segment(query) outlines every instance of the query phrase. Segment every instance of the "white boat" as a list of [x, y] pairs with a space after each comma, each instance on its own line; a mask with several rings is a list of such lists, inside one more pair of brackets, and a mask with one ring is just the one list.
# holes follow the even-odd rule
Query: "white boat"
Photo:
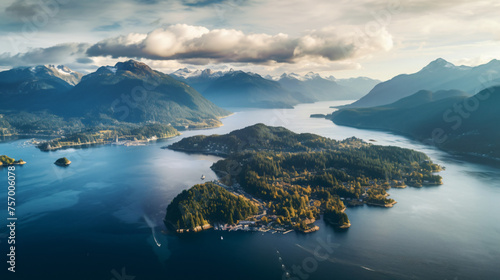
[[204, 180], [206, 178], [205, 175], [202, 174], [201, 179], [202, 180]]
[[223, 237], [221, 235], [221, 240], [223, 240]]

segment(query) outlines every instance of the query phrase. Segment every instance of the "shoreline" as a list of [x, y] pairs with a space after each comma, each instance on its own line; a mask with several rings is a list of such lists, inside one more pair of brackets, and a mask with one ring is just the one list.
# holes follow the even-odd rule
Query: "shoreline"
[[26, 164], [28, 162], [22, 161], [18, 161], [14, 162], [10, 164], [5, 164], [1, 162], [0, 163], [0, 167], [16, 166], [22, 166]]
[[41, 149], [40, 144], [52, 141], [53, 140], [49, 140], [35, 145], [40, 151], [47, 152], [67, 149], [72, 148], [89, 148], [95, 146], [108, 145], [131, 146], [142, 146], [154, 141], [168, 139], [176, 137], [182, 134], [178, 133], [175, 135], [164, 137], [149, 138], [140, 140], [124, 140], [117, 142], [113, 140], [106, 140], [94, 142], [74, 143], [75, 144], [64, 145], [47, 148]]
[[394, 201], [394, 202], [386, 204], [374, 203], [370, 202], [366, 202], [367, 205], [371, 206], [387, 208], [392, 208], [396, 203], [397, 205], [397, 201]]
[[[270, 226], [266, 226], [262, 225], [258, 227], [256, 226], [251, 227], [247, 227], [241, 224], [231, 225], [226, 224], [217, 226], [212, 224], [206, 224], [202, 226], [198, 226], [195, 228], [187, 228], [178, 229], [169, 221], [164, 221], [167, 227], [167, 228], [171, 230], [177, 234], [197, 233], [205, 231], [212, 229], [215, 231], [224, 231], [229, 232], [234, 231], [257, 232], [265, 233], [269, 232], [273, 234], [280, 233], [284, 235], [296, 231], [302, 233], [311, 233], [319, 230], [321, 228], [316, 225], [308, 229], [304, 230], [299, 230], [291, 228], [277, 228]], [[339, 226], [339, 228], [347, 228], [351, 226], [350, 222], [348, 225]]]
[[491, 165], [498, 165], [500, 162], [500, 156], [498, 157], [477, 153], [479, 152], [464, 152], [450, 149], [446, 149], [435, 145], [426, 144], [425, 140], [419, 139], [419, 138], [408, 133], [403, 132], [396, 129], [391, 129], [387, 128], [366, 126], [359, 125], [352, 125], [340, 122], [336, 122], [329, 118], [330, 114], [324, 118], [332, 122], [336, 125], [354, 128], [358, 129], [369, 130], [387, 133], [392, 133], [396, 135], [402, 136], [410, 140], [415, 141], [427, 147], [434, 147], [438, 150], [446, 153], [453, 156], [459, 157], [466, 161], [485, 160], [489, 162], [481, 162], [482, 164]]
[[221, 152], [202, 151], [200, 150], [193, 149], [177, 148], [173, 148], [172, 145], [167, 145], [169, 146], [160, 147], [163, 149], [169, 149], [173, 151], [182, 152], [189, 154], [197, 154], [210, 155], [222, 157], [228, 157], [229, 155], [229, 154]]

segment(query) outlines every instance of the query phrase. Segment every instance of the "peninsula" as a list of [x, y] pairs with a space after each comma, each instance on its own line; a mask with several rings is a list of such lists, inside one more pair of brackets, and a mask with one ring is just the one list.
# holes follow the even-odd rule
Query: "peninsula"
[[[290, 230], [308, 232], [319, 229], [313, 223], [323, 215], [326, 222], [341, 228], [350, 227], [350, 222], [345, 211], [346, 207], [366, 204], [376, 206], [391, 207], [396, 203], [386, 191], [393, 187], [432, 185], [440, 185], [442, 178], [435, 174], [442, 168], [435, 164], [423, 153], [403, 148], [372, 145], [355, 138], [338, 141], [308, 133], [297, 134], [281, 127], [270, 127], [260, 123], [252, 126], [223, 135], [201, 136], [188, 137], [169, 146], [172, 150], [219, 155], [224, 157], [211, 167], [221, 179], [213, 183], [236, 196], [254, 203], [258, 208], [258, 215], [251, 211], [240, 213], [232, 212], [232, 218], [206, 219], [199, 218], [200, 224], [195, 221], [194, 225], [199, 226], [205, 223], [216, 227], [231, 228], [237, 225], [242, 228], [249, 227], [254, 230], [273, 230], [286, 232]], [[178, 206], [169, 206], [165, 220], [170, 224], [193, 228], [186, 215], [174, 215]], [[174, 199], [174, 205], [182, 201], [184, 205], [200, 204], [204, 197], [199, 195], [184, 196]], [[219, 210], [204, 203], [194, 208], [207, 213], [204, 217], [216, 214]], [[217, 188], [211, 184], [210, 188]]]
[[3, 166], [21, 165], [23, 165], [27, 163], [23, 160], [22, 159], [16, 160], [5, 155], [0, 155], [0, 167]]
[[90, 129], [86, 131], [75, 133], [39, 143], [37, 146], [41, 151], [49, 151], [74, 147], [86, 147], [96, 145], [100, 145], [109, 144], [131, 146], [144, 145], [150, 141], [174, 137], [181, 134], [172, 126], [167, 124], [157, 124], [148, 124], [141, 126], [131, 124], [106, 127], [102, 127], [98, 129]]

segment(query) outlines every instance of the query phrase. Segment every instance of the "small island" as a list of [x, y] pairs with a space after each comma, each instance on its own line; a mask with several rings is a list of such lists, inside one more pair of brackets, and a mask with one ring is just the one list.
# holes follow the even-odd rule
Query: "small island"
[[[200, 188], [216, 188], [217, 192], [230, 193], [224, 199], [230, 201], [236, 199], [249, 202], [259, 210], [249, 206], [252, 210], [238, 213], [232, 212], [231, 218], [206, 218], [219, 215], [220, 209], [214, 206], [218, 203], [199, 194], [193, 195], [179, 194], [167, 209], [166, 223], [176, 225], [177, 232], [196, 231], [211, 227], [224, 230], [256, 230], [288, 233], [293, 230], [306, 233], [320, 229], [314, 222], [322, 217], [329, 224], [342, 229], [349, 228], [351, 224], [345, 211], [347, 206], [361, 206], [365, 204], [373, 206], [391, 208], [397, 203], [385, 192], [393, 187], [402, 188], [407, 186], [442, 185], [441, 177], [435, 174], [441, 170], [440, 166], [433, 163], [424, 153], [397, 147], [372, 145], [354, 137], [339, 141], [308, 133], [296, 134], [282, 127], [270, 127], [260, 123], [225, 135], [199, 136], [188, 137], [169, 146], [171, 150], [218, 155], [225, 158], [215, 163], [211, 167], [220, 179], [206, 185], [193, 187], [197, 193]], [[186, 220], [192, 219], [178, 213], [180, 199], [195, 212], [189, 211], [195, 223]], [[224, 213], [229, 214], [227, 208]]]
[[23, 165], [27, 163], [21, 159], [17, 160], [16, 160], [5, 155], [0, 155], [0, 166], [6, 166], [19, 165]]
[[72, 162], [65, 157], [61, 158], [60, 158], [53, 163], [59, 166], [69, 166], [71, 163]]

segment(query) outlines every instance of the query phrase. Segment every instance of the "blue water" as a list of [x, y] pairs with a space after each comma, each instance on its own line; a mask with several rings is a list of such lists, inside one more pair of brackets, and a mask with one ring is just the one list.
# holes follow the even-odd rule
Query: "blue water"
[[[498, 279], [500, 275], [500, 204], [500, 171], [498, 167], [465, 160], [391, 133], [340, 127], [327, 120], [309, 118], [310, 113], [330, 113], [335, 102], [323, 102], [298, 106], [292, 110], [252, 110], [242, 111], [223, 120], [224, 126], [216, 129], [185, 132], [182, 136], [137, 147], [103, 146], [86, 149], [73, 149], [51, 152], [42, 152], [20, 140], [0, 142], [0, 153], [29, 162], [16, 170], [17, 193], [16, 273], [7, 273], [6, 256], [8, 252], [5, 225], [0, 230], [0, 260], [2, 264], [1, 279], [132, 279], [218, 279], [286, 279], [284, 272], [289, 271], [291, 279]], [[201, 173], [209, 180], [217, 178], [209, 167], [220, 158], [213, 156], [186, 154], [160, 148], [184, 137], [199, 134], [223, 134], [258, 122], [284, 126], [296, 132], [310, 132], [337, 139], [355, 136], [366, 140], [375, 139], [377, 144], [401, 146], [425, 152], [437, 163], [447, 167], [443, 174], [444, 184], [438, 187], [395, 189], [388, 191], [398, 203], [392, 210], [366, 206], [347, 209], [352, 225], [347, 231], [339, 231], [319, 221], [320, 231], [307, 235], [295, 233], [282, 234], [208, 231], [196, 234], [178, 236], [162, 234], [165, 207], [180, 192], [201, 181]], [[0, 200], [5, 204], [0, 209], [0, 220], [6, 224], [7, 170], [0, 168]], [[74, 162], [67, 168], [55, 166], [53, 162], [64, 155]]]

